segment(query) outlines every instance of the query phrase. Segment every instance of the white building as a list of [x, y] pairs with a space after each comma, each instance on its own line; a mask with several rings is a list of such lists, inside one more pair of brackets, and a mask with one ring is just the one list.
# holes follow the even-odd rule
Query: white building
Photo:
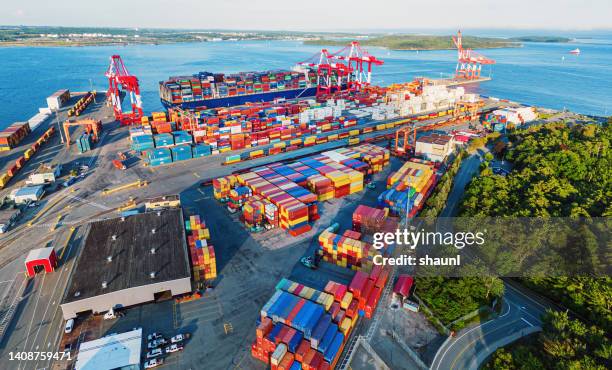
[[142, 340], [142, 327], [135, 330], [123, 333], [109, 335], [96, 340], [80, 343], [75, 369], [78, 370], [103, 370], [112, 369], [133, 370], [140, 369], [140, 365]]
[[55, 182], [60, 175], [61, 170], [61, 166], [57, 165], [56, 166], [52, 166], [41, 164], [37, 170], [29, 176], [28, 180], [26, 180], [26, 184], [31, 185], [38, 185], [49, 184]]
[[28, 186], [20, 188], [13, 192], [12, 195], [13, 199], [16, 204], [23, 204], [29, 201], [35, 202], [40, 200], [43, 196], [45, 192], [44, 189], [44, 185], [37, 185], [35, 186]]
[[438, 162], [444, 161], [453, 151], [455, 147], [455, 144], [452, 136], [433, 133], [419, 138], [418, 137], [416, 144], [415, 154], [431, 161]]

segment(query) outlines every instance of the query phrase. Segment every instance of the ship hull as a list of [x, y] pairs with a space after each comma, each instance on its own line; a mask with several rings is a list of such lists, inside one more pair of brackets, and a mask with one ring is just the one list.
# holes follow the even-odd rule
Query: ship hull
[[228, 107], [242, 105], [247, 103], [262, 102], [266, 102], [281, 98], [290, 99], [312, 97], [316, 96], [316, 87], [309, 87], [311, 88], [272, 91], [245, 95], [239, 95], [217, 98], [179, 103], [177, 104], [161, 99], [161, 102], [166, 109], [173, 107], [179, 107], [183, 109], [193, 109], [205, 107], [209, 108]]

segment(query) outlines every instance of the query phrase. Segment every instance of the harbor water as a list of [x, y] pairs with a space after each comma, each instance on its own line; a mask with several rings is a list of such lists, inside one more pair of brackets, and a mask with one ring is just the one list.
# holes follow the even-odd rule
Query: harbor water
[[[163, 110], [158, 95], [158, 82], [170, 76], [191, 74], [200, 71], [223, 72], [256, 71], [270, 69], [286, 69], [316, 53], [322, 47], [305, 45], [298, 41], [221, 41], [223, 42], [87, 47], [0, 47], [0, 57], [3, 62], [0, 74], [0, 129], [18, 121], [25, 121], [37, 113], [39, 107], [46, 106], [45, 98], [58, 89], [67, 88], [73, 91], [106, 90], [108, 82], [104, 76], [111, 54], [120, 54], [131, 73], [139, 78], [145, 112]], [[569, 43], [524, 43], [523, 47], [481, 50], [483, 54], [498, 61], [491, 69], [483, 66], [483, 76], [491, 76], [493, 80], [479, 85], [476, 91], [484, 95], [508, 99], [527, 104], [557, 109], [565, 108], [581, 113], [599, 115], [612, 115], [612, 33], [596, 33]], [[408, 81], [418, 76], [433, 77], [447, 77], [456, 67], [456, 51], [397, 51], [369, 47], [370, 52], [384, 60], [385, 64], [374, 71], [373, 83], [383, 85]], [[570, 55], [568, 51], [580, 47], [581, 56]]]

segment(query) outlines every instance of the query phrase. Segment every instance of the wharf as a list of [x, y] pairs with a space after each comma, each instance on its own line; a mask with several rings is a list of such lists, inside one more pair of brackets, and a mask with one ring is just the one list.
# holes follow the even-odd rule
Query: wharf
[[[26, 150], [30, 148], [50, 127], [54, 126], [56, 131], [25, 164], [23, 168], [18, 172], [0, 192], [0, 199], [9, 194], [9, 189], [25, 181], [25, 179], [43, 163], [51, 165], [61, 164], [65, 165], [77, 161], [89, 153], [79, 154], [75, 144], [67, 151], [62, 142], [63, 133], [61, 125], [68, 119], [89, 119], [102, 120], [104, 125], [114, 121], [112, 108], [105, 106], [105, 95], [99, 93], [96, 97], [96, 101], [91, 103], [79, 117], [68, 117], [68, 110], [86, 93], [73, 93], [69, 102], [58, 111], [53, 113], [21, 141], [17, 147], [9, 151], [0, 151], [0, 174], [4, 174]], [[82, 132], [82, 128], [72, 128], [72, 137], [76, 137]]]

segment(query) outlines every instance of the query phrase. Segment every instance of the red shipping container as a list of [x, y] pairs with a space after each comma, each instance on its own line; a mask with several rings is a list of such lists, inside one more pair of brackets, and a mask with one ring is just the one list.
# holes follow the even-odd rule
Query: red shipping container
[[385, 285], [387, 281], [389, 275], [389, 271], [387, 269], [383, 269], [380, 274], [375, 284], [377, 288], [378, 287], [382, 289]]
[[365, 287], [366, 283], [368, 279], [368, 275], [362, 271], [358, 271], [354, 276], [349, 286], [349, 291], [353, 293], [354, 298], [359, 298], [361, 293]]
[[[291, 324], [293, 320], [304, 305], [305, 304], [305, 300], [304, 299], [300, 299], [296, 305], [294, 307], [288, 316], [286, 320], [286, 322], [289, 326]], [[299, 294], [295, 293], [293, 294], [297, 295]]]
[[256, 330], [256, 334], [257, 338], [262, 338], [268, 335], [273, 326], [273, 323], [271, 319], [267, 317], [266, 317], [262, 319], [260, 324]]
[[292, 365], [294, 361], [294, 356], [292, 353], [288, 352], [287, 353], [283, 358], [278, 367], [279, 370], [290, 370], [290, 368]]
[[311, 347], [309, 342], [303, 339], [300, 343], [300, 344], [296, 350], [295, 355], [295, 360], [299, 362], [303, 362], [304, 357], [308, 351]]

